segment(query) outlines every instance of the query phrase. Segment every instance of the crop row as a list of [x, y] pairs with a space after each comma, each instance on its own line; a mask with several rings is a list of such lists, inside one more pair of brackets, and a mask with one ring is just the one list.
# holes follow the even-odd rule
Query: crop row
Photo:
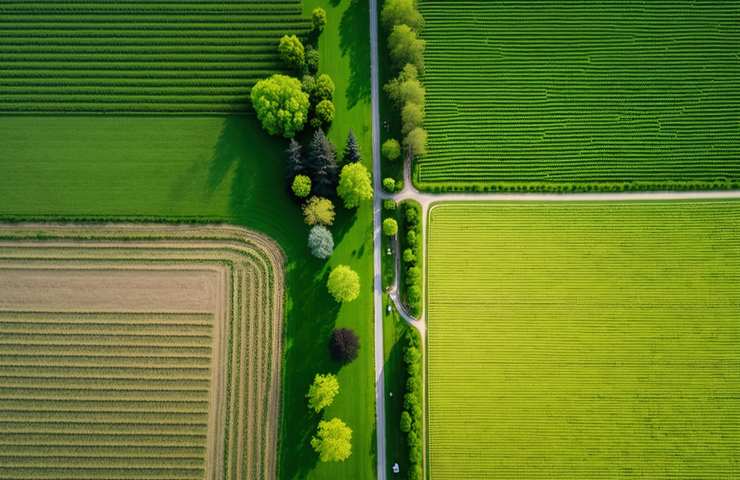
[[419, 5], [427, 23], [423, 33], [427, 42], [425, 84], [428, 94], [426, 126], [429, 133], [429, 154], [418, 160], [415, 177], [421, 187], [436, 189], [566, 191], [579, 183], [587, 189], [607, 190], [634, 181], [634, 189], [649, 189], [695, 181], [709, 189], [715, 181], [740, 181], [740, 152], [734, 112], [740, 109], [740, 70], [734, 47], [740, 40], [740, 24], [727, 21], [736, 16], [737, 2], [676, 2], [633, 5], [629, 0], [607, 3], [586, 0], [577, 3], [545, 2], [534, 12], [522, 0], [509, 2], [422, 0]]

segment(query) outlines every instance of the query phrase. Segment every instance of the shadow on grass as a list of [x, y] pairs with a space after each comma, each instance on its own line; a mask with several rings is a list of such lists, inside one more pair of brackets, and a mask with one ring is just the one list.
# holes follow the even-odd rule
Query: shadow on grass
[[350, 77], [346, 95], [349, 109], [353, 108], [359, 101], [367, 101], [370, 97], [370, 59], [368, 42], [369, 32], [368, 12], [369, 8], [368, 2], [364, 0], [350, 0], [350, 4], [343, 14], [340, 23], [340, 47], [342, 55], [349, 55], [350, 65]]

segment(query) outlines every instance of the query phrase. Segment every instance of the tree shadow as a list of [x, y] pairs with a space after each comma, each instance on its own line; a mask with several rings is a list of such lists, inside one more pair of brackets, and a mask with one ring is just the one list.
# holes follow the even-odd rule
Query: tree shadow
[[353, 108], [358, 102], [368, 100], [370, 96], [370, 56], [368, 39], [369, 35], [369, 6], [367, 1], [361, 0], [350, 0], [350, 4], [342, 16], [340, 23], [340, 48], [342, 55], [349, 55], [350, 67], [350, 77], [346, 95], [349, 109]]

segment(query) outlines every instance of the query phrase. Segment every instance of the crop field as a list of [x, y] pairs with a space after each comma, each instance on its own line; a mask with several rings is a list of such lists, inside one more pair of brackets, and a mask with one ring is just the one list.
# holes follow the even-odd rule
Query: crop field
[[277, 55], [278, 40], [285, 32], [305, 37], [311, 28], [310, 20], [304, 17], [300, 0], [150, 0], [107, 1], [103, 0], [5, 0], [0, 5], [0, 112], [100, 112], [215, 113], [248, 111], [250, 87], [259, 79], [283, 69]]
[[594, 0], [529, 2], [518, 0], [419, 0], [426, 23], [422, 36], [427, 40], [425, 83], [428, 93], [426, 126], [429, 132], [429, 154], [419, 159], [415, 176], [420, 187], [443, 189], [527, 190], [547, 191], [649, 189], [704, 189], [737, 187], [740, 182], [740, 131], [737, 120], [740, 109], [740, 83], [738, 1], [662, 1], [620, 0], [604, 2]]
[[720, 479], [740, 478], [740, 258], [740, 201], [547, 203], [443, 204], [431, 208], [428, 244], [428, 428], [429, 468], [431, 479], [592, 479], [599, 478]]
[[0, 464], [0, 478], [109, 479], [164, 479], [271, 478], [275, 477], [282, 339], [282, 252], [264, 236], [236, 227], [137, 225], [64, 226], [51, 224], [0, 224]]

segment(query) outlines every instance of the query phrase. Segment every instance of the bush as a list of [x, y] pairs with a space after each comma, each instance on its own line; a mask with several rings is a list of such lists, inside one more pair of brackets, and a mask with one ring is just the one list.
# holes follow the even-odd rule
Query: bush
[[346, 328], [341, 328], [333, 330], [330, 340], [329, 347], [331, 355], [335, 360], [344, 363], [348, 363], [357, 358], [360, 346], [358, 337], [353, 330]]
[[419, 211], [411, 206], [410, 204], [404, 204], [404, 213], [406, 221], [411, 225], [414, 226], [418, 223], [419, 219]]
[[305, 175], [296, 175], [293, 180], [291, 188], [295, 196], [299, 198], [305, 198], [310, 194], [311, 190], [311, 181], [309, 177]]
[[316, 85], [316, 80], [314, 76], [306, 74], [302, 77], [301, 84], [302, 89], [309, 97], [313, 97], [315, 95]]
[[306, 49], [305, 56], [305, 65], [308, 72], [312, 74], [316, 74], [319, 68], [320, 60], [320, 55], [318, 50], [310, 46]]
[[401, 147], [398, 141], [394, 139], [390, 139], [383, 143], [382, 148], [382, 155], [390, 161], [395, 161], [400, 157], [401, 153]]
[[335, 114], [335, 108], [333, 102], [330, 100], [322, 100], [317, 104], [315, 109], [316, 117], [324, 124], [330, 124], [333, 122]]
[[383, 187], [387, 192], [392, 193], [395, 191], [396, 182], [393, 178], [387, 177], [389, 178], [384, 178], [382, 182]]
[[321, 259], [326, 259], [330, 257], [333, 251], [334, 245], [332, 234], [327, 228], [321, 225], [316, 225], [310, 229], [308, 240], [308, 246], [311, 253], [314, 257]]
[[296, 35], [284, 35], [280, 40], [278, 48], [279, 55], [282, 61], [288, 66], [297, 70], [302, 70], [304, 66], [305, 56], [305, 50], [303, 45]]
[[317, 7], [312, 12], [312, 22], [314, 31], [319, 32], [319, 33], [323, 31], [327, 23], [327, 16], [326, 12], [323, 8]]
[[388, 218], [383, 221], [382, 228], [385, 235], [390, 237], [395, 236], [398, 232], [398, 225], [395, 219]]
[[325, 74], [321, 74], [316, 80], [316, 88], [315, 93], [317, 98], [323, 100], [332, 100], [335, 90], [335, 85], [333, 81], [329, 75]]
[[339, 265], [332, 270], [327, 281], [327, 287], [330, 293], [337, 302], [349, 302], [354, 300], [359, 296], [360, 286], [359, 275], [348, 266], [344, 265]]
[[335, 216], [334, 206], [330, 199], [315, 196], [310, 198], [308, 202], [304, 205], [303, 210], [305, 223], [310, 226], [317, 225], [322, 225], [329, 226], [333, 223]]
[[407, 434], [406, 438], [409, 454], [410, 469], [409, 478], [411, 478], [411, 472], [417, 472], [417, 478], [421, 479], [423, 425], [422, 370], [421, 339], [416, 329], [408, 328], [403, 336], [405, 341], [403, 358], [406, 369], [406, 388], [404, 392], [404, 411], [401, 415], [401, 431]]
[[416, 261], [416, 256], [411, 248], [407, 248], [403, 251], [402, 258], [405, 263], [415, 263]]
[[387, 199], [383, 201], [383, 206], [384, 210], [393, 211], [397, 210], [397, 204], [395, 200], [389, 199]]
[[309, 95], [302, 90], [301, 82], [294, 78], [283, 75], [276, 74], [255, 84], [251, 92], [251, 101], [254, 109], [264, 129], [271, 135], [281, 135], [286, 138], [293, 138], [297, 132], [302, 130], [307, 120], [309, 105]]
[[405, 433], [409, 432], [411, 428], [411, 418], [408, 412], [407, 411], [403, 411], [400, 418], [400, 430]]

